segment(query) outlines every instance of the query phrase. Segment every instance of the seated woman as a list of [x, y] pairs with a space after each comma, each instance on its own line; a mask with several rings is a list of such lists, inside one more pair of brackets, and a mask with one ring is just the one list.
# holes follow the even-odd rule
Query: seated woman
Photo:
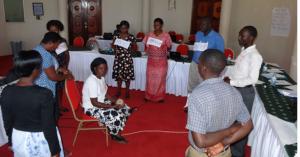
[[115, 98], [109, 96], [107, 93], [108, 88], [105, 82], [105, 76], [107, 72], [107, 63], [105, 59], [101, 58], [97, 58], [92, 61], [90, 68], [92, 73], [87, 79], [84, 84], [82, 94], [83, 96], [82, 101], [82, 105], [84, 109], [85, 114], [96, 118], [108, 128], [111, 139], [123, 144], [127, 143], [126, 139], [119, 134], [123, 129], [125, 127], [125, 123], [130, 115], [136, 108], [130, 108], [120, 99], [116, 100]]
[[12, 147], [15, 157], [27, 157], [60, 156], [60, 157], [64, 156], [61, 143], [60, 135], [56, 127], [54, 116], [54, 99], [52, 93], [49, 89], [35, 85], [34, 80], [40, 75], [42, 60], [42, 58], [37, 51], [32, 50], [30, 51], [21, 51], [15, 62], [15, 70], [21, 78], [16, 84], [7, 86], [3, 91], [0, 100], [1, 107], [3, 112], [3, 117], [5, 130], [9, 139], [9, 143]]

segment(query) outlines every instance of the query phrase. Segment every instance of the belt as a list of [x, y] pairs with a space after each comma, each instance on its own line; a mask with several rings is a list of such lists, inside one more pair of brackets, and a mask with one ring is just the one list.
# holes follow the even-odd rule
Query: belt
[[244, 87], [235, 87], [238, 88], [250, 88], [254, 86], [252, 85], [248, 85]]

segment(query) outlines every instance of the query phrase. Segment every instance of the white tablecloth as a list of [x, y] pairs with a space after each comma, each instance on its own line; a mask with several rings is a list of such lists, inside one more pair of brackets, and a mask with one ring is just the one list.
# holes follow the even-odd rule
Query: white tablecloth
[[260, 98], [256, 91], [256, 94], [252, 110], [252, 114], [251, 114], [254, 126], [254, 128], [249, 136], [248, 143], [251, 147], [251, 157], [284, 157], [288, 156], [285, 150], [284, 145], [288, 144], [292, 144], [297, 142], [297, 130], [296, 126], [292, 123], [287, 122], [267, 113], [264, 107], [263, 103]]
[[[86, 80], [89, 75], [91, 74], [90, 65], [93, 59], [97, 57], [101, 57], [105, 58], [108, 64], [108, 72], [106, 76], [106, 81], [109, 86], [117, 87], [116, 81], [112, 79], [112, 69], [114, 60], [114, 56], [101, 54], [96, 51], [70, 51], [70, 61], [69, 68], [72, 72], [75, 78], [75, 80], [82, 81]], [[166, 93], [173, 94], [177, 96], [187, 96], [188, 72], [189, 74], [189, 63], [185, 63], [177, 62], [170, 60], [168, 62], [168, 71], [167, 78]], [[135, 75], [135, 80], [131, 82], [130, 89], [134, 89], [144, 91], [146, 82], [146, 70], [147, 58], [133, 58]]]
[[[106, 40], [100, 39], [96, 39], [98, 45], [101, 50], [106, 50], [110, 48], [111, 48], [111, 46], [112, 40]], [[138, 51], [143, 52], [144, 50], [144, 43], [142, 42], [137, 42], [138, 50]]]

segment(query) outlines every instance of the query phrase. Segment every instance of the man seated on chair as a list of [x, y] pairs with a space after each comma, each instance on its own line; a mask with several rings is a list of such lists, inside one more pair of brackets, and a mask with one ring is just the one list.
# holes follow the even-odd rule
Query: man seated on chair
[[225, 56], [219, 50], [213, 49], [208, 49], [201, 54], [198, 70], [204, 81], [195, 88], [188, 99], [189, 105], [187, 126], [186, 127], [189, 131], [188, 137], [190, 145], [186, 152], [186, 157], [205, 157], [209, 156], [226, 157], [230, 157], [231, 155], [229, 145], [239, 140], [247, 135], [251, 130], [253, 126], [251, 118], [239, 92], [235, 88], [224, 82], [220, 76], [220, 74], [223, 70], [225, 66]]
[[82, 105], [84, 109], [85, 114], [86, 114], [99, 120], [99, 122], [105, 125], [108, 129], [112, 139], [119, 143], [126, 144], [127, 140], [119, 134], [123, 129], [128, 118], [131, 114], [137, 108], [131, 108], [124, 104], [123, 99], [116, 99], [108, 95], [107, 92], [108, 88], [105, 81], [105, 76], [107, 72], [107, 63], [105, 59], [101, 58], [97, 58], [92, 61], [90, 68], [92, 73], [87, 79], [84, 84], [82, 92], [83, 97], [82, 100]]

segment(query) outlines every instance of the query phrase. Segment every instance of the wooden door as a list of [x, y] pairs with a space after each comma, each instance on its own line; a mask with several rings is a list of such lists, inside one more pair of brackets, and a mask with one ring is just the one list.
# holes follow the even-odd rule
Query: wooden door
[[83, 37], [85, 44], [89, 37], [92, 37], [96, 35], [101, 35], [102, 33], [102, 26], [101, 5], [101, 0], [69, 0], [69, 40], [71, 45], [74, 39], [75, 38], [79, 36]]
[[193, 3], [193, 8], [191, 26], [191, 34], [195, 34], [199, 29], [199, 22], [197, 22], [197, 19], [202, 17], [206, 17], [207, 16], [212, 18], [212, 28], [216, 31], [218, 32], [219, 30], [220, 19], [221, 11], [221, 6], [222, 0], [194, 0]]

